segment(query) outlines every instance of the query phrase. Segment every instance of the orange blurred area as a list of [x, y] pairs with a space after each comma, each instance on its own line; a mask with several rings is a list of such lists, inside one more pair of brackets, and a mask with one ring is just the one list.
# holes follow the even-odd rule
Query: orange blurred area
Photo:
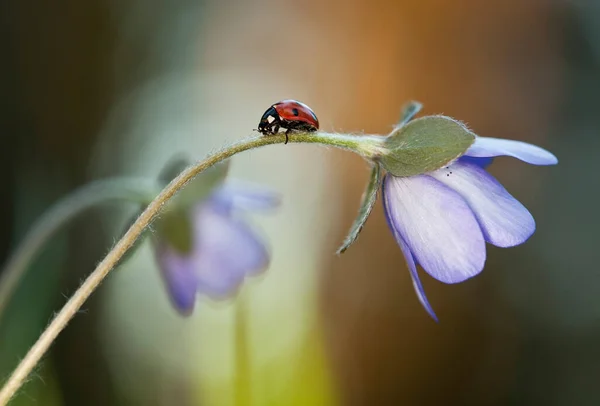
[[[356, 216], [368, 176], [368, 164], [350, 153], [311, 145], [274, 145], [233, 157], [230, 177], [271, 187], [282, 194], [283, 204], [277, 214], [252, 218], [269, 242], [272, 258], [270, 269], [244, 286], [239, 297], [222, 303], [200, 300], [192, 317], [182, 318], [171, 308], [149, 245], [144, 247], [114, 273], [68, 327], [13, 403], [17, 405], [454, 405], [600, 405], [600, 355], [596, 349], [600, 333], [600, 288], [597, 228], [600, 224], [594, 163], [599, 149], [600, 39], [600, 4], [581, 1], [318, 1], [256, 0], [39, 2], [8, 1], [0, 5], [2, 105], [0, 167], [5, 182], [0, 203], [0, 257], [2, 264], [35, 220], [58, 198], [95, 179], [125, 175], [155, 178], [168, 160], [181, 152], [196, 160], [252, 133], [264, 111], [275, 101], [292, 98], [306, 102], [317, 114], [323, 130], [333, 132], [387, 134], [399, 119], [402, 105], [410, 99], [424, 103], [423, 114], [445, 114], [463, 121], [478, 135], [527, 141], [553, 151], [561, 163], [556, 167], [535, 167], [500, 157], [490, 170], [535, 216], [538, 230], [525, 245], [507, 250], [489, 247], [484, 273], [462, 284], [444, 285], [421, 271], [423, 284], [441, 322], [432, 321], [417, 300], [402, 256], [378, 203], [356, 243], [341, 257], [334, 254]], [[86, 212], [47, 246], [29, 270], [0, 325], [0, 376], [6, 378], [51, 318], [122, 233], [136, 205], [113, 203]], [[248, 362], [239, 365], [240, 333]], [[239, 310], [244, 309], [243, 332], [240, 328]]]

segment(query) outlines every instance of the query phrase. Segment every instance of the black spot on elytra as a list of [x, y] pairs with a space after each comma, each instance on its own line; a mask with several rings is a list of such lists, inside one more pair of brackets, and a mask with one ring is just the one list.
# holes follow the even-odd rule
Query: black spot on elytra
[[294, 108], [293, 107], [292, 112], [294, 116], [298, 116], [299, 114], [299, 113], [298, 109]]

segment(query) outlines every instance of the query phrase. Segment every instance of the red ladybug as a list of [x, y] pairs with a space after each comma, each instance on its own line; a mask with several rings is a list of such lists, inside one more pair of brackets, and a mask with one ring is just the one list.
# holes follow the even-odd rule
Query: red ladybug
[[263, 114], [258, 127], [258, 131], [265, 135], [272, 135], [277, 134], [280, 128], [286, 129], [286, 138], [285, 145], [288, 141], [288, 134], [293, 130], [301, 132], [310, 132], [317, 131], [319, 127], [319, 122], [315, 114], [309, 106], [295, 100], [283, 100], [273, 105]]

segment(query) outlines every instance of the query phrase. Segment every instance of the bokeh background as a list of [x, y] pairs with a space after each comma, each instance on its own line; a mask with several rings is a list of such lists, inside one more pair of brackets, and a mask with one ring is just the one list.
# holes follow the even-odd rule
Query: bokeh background
[[[340, 258], [333, 254], [354, 218], [368, 174], [366, 163], [349, 153], [307, 145], [277, 145], [234, 157], [231, 176], [280, 190], [284, 206], [276, 213], [251, 219], [271, 243], [272, 263], [267, 273], [246, 283], [240, 298], [218, 303], [202, 299], [191, 318], [180, 318], [170, 306], [149, 247], [142, 247], [128, 262], [113, 273], [64, 332], [12, 404], [23, 405], [600, 405], [600, 226], [598, 169], [600, 145], [600, 3], [595, 1], [490, 0], [486, 1], [286, 0], [94, 0], [8, 1], [0, 2], [0, 177], [0, 262], [4, 262], [37, 217], [56, 200], [89, 181], [116, 175], [155, 176], [172, 156], [185, 151], [193, 160], [250, 133], [269, 104], [288, 97], [304, 101], [315, 110], [325, 130], [387, 134], [398, 118], [402, 104], [411, 98], [422, 101], [426, 114], [443, 113], [465, 121], [479, 135], [529, 141], [553, 151], [561, 160], [558, 167], [534, 167], [506, 158], [497, 159], [490, 171], [534, 213], [539, 229], [526, 245], [506, 250], [490, 247], [485, 272], [460, 285], [445, 285], [423, 275], [423, 283], [441, 322], [434, 323], [417, 302], [402, 255], [386, 226], [379, 204], [356, 244]], [[50, 319], [118, 237], [135, 207], [123, 201], [86, 212], [51, 242], [28, 272], [0, 325], [0, 378], [5, 379]], [[234, 345], [243, 336], [249, 354], [242, 379]], [[242, 299], [246, 316], [243, 330], [235, 318]]]

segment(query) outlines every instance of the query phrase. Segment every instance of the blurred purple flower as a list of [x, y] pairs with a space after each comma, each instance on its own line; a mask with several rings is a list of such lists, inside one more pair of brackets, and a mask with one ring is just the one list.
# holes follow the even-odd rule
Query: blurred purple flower
[[436, 316], [426, 297], [416, 269], [416, 264], [420, 264], [425, 271], [434, 278], [445, 283], [459, 283], [476, 275], [482, 271], [486, 258], [485, 242], [501, 247], [511, 247], [524, 243], [535, 231], [535, 221], [527, 209], [504, 189], [502, 185], [484, 169], [497, 156], [511, 156], [533, 165], [552, 165], [558, 162], [555, 156], [542, 148], [522, 142], [491, 138], [477, 137], [474, 143], [463, 156], [449, 166], [430, 173], [409, 177], [397, 177], [387, 174], [383, 181], [382, 190], [384, 209], [388, 224], [405, 256], [418, 298], [429, 314], [437, 321]]
[[182, 314], [187, 315], [194, 309], [197, 293], [204, 294], [213, 299], [223, 299], [235, 294], [246, 276], [255, 275], [266, 268], [270, 260], [269, 254], [263, 242], [238, 215], [240, 211], [252, 211], [275, 208], [279, 203], [279, 197], [269, 191], [225, 185], [218, 185], [208, 197], [191, 206], [186, 213], [190, 226], [190, 249], [185, 252], [177, 248], [159, 234], [155, 236], [156, 257], [171, 299], [177, 310]]

